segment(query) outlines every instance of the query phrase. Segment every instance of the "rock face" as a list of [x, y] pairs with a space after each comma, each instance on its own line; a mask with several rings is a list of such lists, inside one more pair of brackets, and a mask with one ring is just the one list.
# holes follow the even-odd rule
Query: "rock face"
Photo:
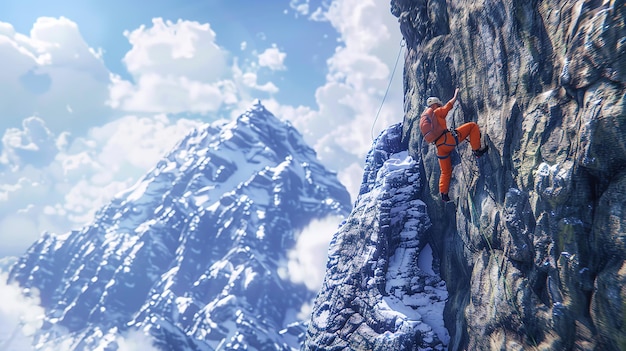
[[39, 291], [46, 314], [43, 326], [35, 335], [35, 349], [83, 351], [121, 349], [119, 339], [134, 331], [151, 335], [157, 350], [298, 350], [305, 330], [298, 313], [303, 304], [309, 304], [315, 295], [301, 283], [293, 283], [286, 273], [289, 250], [294, 247], [299, 231], [312, 220], [333, 216], [346, 216], [351, 206], [349, 193], [338, 181], [335, 173], [327, 171], [318, 161], [315, 153], [289, 123], [279, 120], [258, 103], [232, 123], [207, 125], [190, 133], [139, 182], [99, 211], [93, 223], [85, 228], [61, 235], [46, 234], [14, 265], [9, 279], [18, 283], [27, 291]]
[[[431, 232], [441, 260], [441, 272], [449, 293], [445, 318], [451, 338], [449, 350], [626, 350], [626, 3], [622, 0], [589, 1], [493, 0], [474, 1], [412, 0], [391, 0], [391, 11], [397, 17], [406, 42], [404, 139], [411, 157], [422, 162], [427, 180], [423, 196], [432, 223]], [[456, 108], [447, 116], [450, 128], [471, 120], [480, 124], [484, 143], [490, 146], [489, 154], [475, 161], [465, 141], [453, 156], [455, 166], [450, 193], [455, 203], [446, 205], [437, 199], [439, 170], [434, 147], [423, 143], [418, 129], [407, 128], [421, 113], [429, 96], [438, 96], [444, 101], [452, 97], [455, 87], [461, 88]]]

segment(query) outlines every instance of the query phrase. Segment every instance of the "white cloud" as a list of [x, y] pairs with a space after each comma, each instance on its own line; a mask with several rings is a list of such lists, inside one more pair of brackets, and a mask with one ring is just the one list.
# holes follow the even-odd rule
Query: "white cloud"
[[81, 35], [76, 24], [68, 19], [42, 17], [37, 20], [28, 35], [18, 34], [10, 24], [0, 22], [0, 55], [2, 62], [0, 69], [0, 114], [0, 130], [10, 127], [18, 127], [24, 117], [39, 115], [46, 120], [48, 127], [56, 133], [70, 128], [83, 130], [95, 123], [101, 122], [112, 112], [104, 105], [108, 95], [109, 74], [97, 51], [88, 47]]
[[151, 73], [143, 75], [137, 78], [137, 84], [133, 85], [117, 76], [112, 77], [111, 95], [110, 106], [127, 111], [157, 113], [161, 112], [172, 113], [181, 113], [185, 112], [202, 113], [218, 110], [226, 98], [224, 89], [229, 87], [228, 82], [218, 82], [214, 84], [207, 84], [181, 76], [165, 76]]
[[63, 134], [59, 137], [49, 136], [53, 145], [66, 143], [64, 150], [59, 150], [53, 160], [47, 165], [38, 168], [28, 165], [12, 171], [0, 172], [0, 240], [3, 244], [0, 250], [0, 255], [19, 255], [45, 231], [60, 233], [83, 226], [89, 222], [97, 210], [119, 192], [128, 188], [151, 168], [181, 139], [193, 128], [199, 126], [201, 122], [182, 119], [171, 119], [162, 114], [151, 117], [127, 116], [99, 127], [93, 128], [85, 136], [72, 139]]
[[268, 82], [263, 85], [259, 85], [257, 81], [258, 77], [256, 73], [247, 72], [241, 75], [241, 82], [247, 87], [266, 92], [271, 93], [278, 93], [278, 88], [272, 82]]
[[13, 256], [5, 256], [7, 257], [0, 258], [0, 274], [4, 272], [8, 272], [11, 268], [16, 261], [17, 263], [17, 257]]
[[272, 70], [285, 70], [286, 68], [284, 64], [284, 60], [286, 57], [286, 53], [282, 52], [277, 48], [276, 44], [273, 44], [272, 47], [267, 49], [262, 53], [258, 57], [260, 67], [267, 67]]
[[44, 166], [50, 163], [58, 151], [55, 139], [43, 120], [36, 117], [30, 117], [23, 120], [22, 127], [24, 129], [12, 128], [7, 129], [2, 139], [2, 154], [0, 157], [0, 162], [19, 167], [27, 164], [31, 164], [37, 166]]
[[124, 80], [119, 76], [112, 75], [109, 106], [126, 111], [159, 113], [180, 113], [184, 112], [201, 113], [216, 111], [225, 103], [232, 103], [233, 82], [223, 78], [229, 75], [230, 69], [228, 64], [229, 53], [215, 43], [216, 34], [208, 24], [179, 20], [175, 23], [155, 17], [150, 28], [143, 26], [124, 33], [132, 47], [123, 60], [135, 83]]
[[41, 326], [43, 322], [44, 310], [40, 305], [39, 299], [35, 291], [31, 291], [31, 297], [25, 297], [22, 293], [22, 289], [15, 284], [7, 284], [7, 273], [1, 273], [0, 276], [0, 304], [0, 349], [10, 351], [23, 351], [34, 350], [32, 345], [33, 335]]
[[116, 341], [118, 345], [118, 351], [159, 351], [159, 349], [154, 346], [154, 339], [151, 335], [147, 335], [140, 331], [132, 331], [123, 336], [118, 336]]
[[[344, 46], [338, 48], [333, 56], [328, 60], [329, 72], [326, 85], [317, 90], [317, 98], [321, 114], [325, 119], [341, 117], [350, 119], [350, 123], [346, 123], [331, 137], [346, 150], [356, 149], [360, 158], [370, 149], [372, 138], [372, 127], [374, 127], [374, 137], [384, 128], [403, 119], [402, 75], [395, 77], [376, 125], [374, 125], [376, 114], [381, 105], [384, 94], [387, 88], [400, 47], [400, 35], [396, 18], [390, 14], [388, 4], [375, 1], [344, 0], [333, 2], [328, 11], [327, 16], [331, 23], [339, 31]], [[402, 70], [401, 61], [398, 68]]]
[[338, 174], [338, 178], [341, 183], [351, 192], [351, 198], [354, 202], [357, 198], [363, 178], [363, 174], [364, 170], [360, 165], [356, 163], [352, 163], [342, 170], [342, 172]]
[[203, 24], [193, 21], [178, 20], [176, 23], [155, 17], [152, 21], [152, 27], [147, 28], [143, 25], [132, 31], [126, 31], [124, 34], [128, 39], [132, 47], [123, 59], [130, 73], [136, 78], [146, 74], [169, 75], [206, 82], [217, 81], [228, 67], [227, 60], [229, 54], [215, 43], [216, 35], [208, 23]]
[[[9, 255], [20, 255], [24, 253], [27, 247], [31, 245], [38, 237], [44, 228], [39, 228], [39, 218], [35, 218], [28, 213], [16, 211], [12, 211], [0, 218], [0, 239], [3, 244], [0, 250], [0, 256]], [[50, 227], [44, 229], [54, 229]]]
[[290, 279], [296, 283], [304, 283], [309, 290], [317, 292], [321, 288], [325, 274], [328, 248], [333, 235], [337, 232], [338, 227], [343, 218], [331, 216], [322, 220], [314, 220], [299, 235], [295, 248], [288, 253], [289, 262], [287, 268]]
[[[257, 83], [256, 71], [262, 65], [273, 70], [284, 69], [283, 61], [286, 54], [275, 48], [268, 49], [258, 57], [261, 64], [241, 68], [236, 57], [231, 57], [230, 53], [216, 43], [216, 34], [207, 23], [179, 20], [175, 23], [155, 17], [150, 28], [144, 26], [125, 33], [132, 47], [123, 60], [134, 82], [122, 79], [119, 75], [112, 75], [111, 80], [109, 106], [128, 112], [173, 113], [195, 113], [200, 114], [235, 109], [241, 100], [248, 101], [247, 97], [255, 91], [273, 94], [279, 90], [273, 82]], [[243, 42], [240, 49], [245, 50], [247, 44]]]
[[321, 22], [326, 21], [326, 19], [323, 8], [322, 10], [322, 7], [318, 7], [309, 17], [310, 20]]
[[102, 149], [98, 157], [98, 161], [108, 168], [126, 164], [130, 166], [145, 169], [155, 166], [159, 159], [186, 135], [192, 129], [202, 124], [197, 121], [182, 119], [172, 119], [164, 115], [156, 115], [152, 117], [145, 117], [127, 116], [102, 127], [92, 129], [89, 134], [98, 145], [102, 145]]
[[309, 12], [309, 0], [291, 0], [289, 5], [296, 13], [296, 15], [301, 15], [306, 16]]
[[[373, 139], [386, 127], [403, 120], [402, 59], [401, 56], [389, 91], [381, 108], [384, 95], [390, 82], [391, 74], [399, 54], [401, 37], [397, 20], [390, 12], [388, 3], [371, 0], [334, 0], [322, 16], [337, 30], [340, 36], [340, 43], [332, 57], [327, 60], [328, 68], [326, 83], [318, 88], [316, 92], [317, 109], [304, 106], [294, 107], [281, 105], [271, 99], [264, 102], [276, 115], [290, 119], [296, 128], [300, 130], [326, 166], [339, 172], [339, 177], [355, 199], [358, 192], [361, 180], [363, 163], [366, 154], [371, 147]], [[292, 1], [292, 9], [302, 5], [303, 1]], [[316, 13], [317, 21], [322, 14]], [[380, 113], [377, 119], [377, 113], [380, 108]]]
[[312, 6], [311, 5], [310, 0], [291, 0], [289, 5], [291, 9], [295, 10], [295, 17], [304, 16], [308, 16], [308, 19], [315, 21], [327, 21], [326, 17], [324, 14], [324, 10], [328, 5], [328, 3], [324, 1], [313, 11], [311, 11]]

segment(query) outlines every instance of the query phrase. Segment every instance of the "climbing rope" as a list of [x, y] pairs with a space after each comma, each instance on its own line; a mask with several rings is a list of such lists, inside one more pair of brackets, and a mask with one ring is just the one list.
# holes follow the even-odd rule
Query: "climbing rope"
[[376, 115], [371, 128], [371, 136], [372, 142], [374, 139], [374, 128], [384, 103], [389, 91], [397, 66], [399, 61], [400, 55], [405, 44], [404, 38], [402, 38], [400, 42], [400, 46], [396, 60], [394, 66], [392, 73], [390, 77], [388, 85]]

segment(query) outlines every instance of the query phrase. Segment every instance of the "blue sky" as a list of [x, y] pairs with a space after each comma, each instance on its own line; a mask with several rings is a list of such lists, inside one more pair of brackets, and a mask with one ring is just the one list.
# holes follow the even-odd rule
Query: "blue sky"
[[320, 1], [295, 0], [275, 1], [232, 0], [224, 1], [113, 1], [24, 0], [0, 2], [0, 113], [0, 241], [0, 257], [21, 255], [44, 231], [63, 233], [89, 224], [95, 211], [118, 193], [130, 187], [191, 129], [214, 119], [234, 119], [258, 99], [279, 118], [288, 120], [301, 132], [327, 167], [334, 170], [355, 199], [362, 178], [363, 162], [374, 135], [403, 118], [402, 58], [379, 116], [375, 120], [401, 48], [397, 19], [391, 15], [389, 1], [344, 0]]
[[[274, 78], [279, 80], [282, 88], [275, 96], [285, 103], [298, 104], [312, 104], [316, 101], [311, 91], [323, 83], [326, 70], [326, 58], [330, 57], [337, 45], [338, 33], [327, 21], [308, 20], [305, 15], [301, 15], [285, 1], [231, 0], [227, 1], [195, 0], [180, 1], [170, 0], [153, 0], [148, 7], [141, 1], [132, 2], [117, 0], [108, 1], [46, 0], [26, 0], [22, 1], [8, 1], [0, 3], [0, 20], [12, 24], [18, 32], [28, 33], [38, 17], [44, 16], [69, 18], [77, 24], [84, 39], [90, 46], [103, 49], [103, 59], [108, 69], [130, 79], [121, 59], [131, 47], [122, 32], [144, 25], [149, 25], [152, 19], [158, 17], [175, 22], [179, 19], [209, 23], [217, 34], [216, 43], [232, 52], [243, 56], [255, 50], [263, 50], [271, 43], [276, 43], [279, 49], [289, 53], [284, 62], [290, 69]], [[309, 7], [322, 7], [322, 1], [310, 2]], [[241, 50], [241, 42], [247, 42], [247, 50]]]

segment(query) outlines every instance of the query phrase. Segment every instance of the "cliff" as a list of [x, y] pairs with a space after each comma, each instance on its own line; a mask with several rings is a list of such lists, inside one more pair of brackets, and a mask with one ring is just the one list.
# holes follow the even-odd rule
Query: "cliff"
[[[492, 1], [392, 0], [390, 4], [406, 43], [404, 76], [405, 108], [404, 122], [381, 133], [368, 156], [361, 192], [350, 215], [332, 240], [324, 285], [317, 297], [303, 350], [626, 350], [626, 141], [626, 6], [623, 0], [597, 1]], [[430, 95], [448, 101], [458, 86], [461, 96], [448, 117], [448, 126], [453, 128], [470, 121], [477, 122], [490, 153], [475, 160], [466, 141], [452, 154], [454, 168], [450, 194], [452, 203], [442, 203], [438, 192], [439, 168], [434, 146], [424, 143], [418, 129], [410, 127], [421, 114]], [[432, 301], [428, 310], [420, 296]]]
[[439, 171], [434, 147], [422, 143], [419, 131], [404, 129], [411, 157], [422, 158], [428, 184], [423, 191], [442, 262], [442, 275], [450, 292], [445, 317], [452, 339], [449, 349], [490, 350], [626, 350], [626, 296], [626, 139], [626, 6], [624, 1], [417, 1], [392, 0], [392, 13], [398, 17], [407, 48], [404, 76], [405, 96], [405, 126], [420, 115], [428, 96], [438, 96], [444, 101], [452, 97], [455, 87], [461, 88], [459, 102], [448, 118], [450, 128], [472, 120], [482, 126], [483, 142], [491, 147], [487, 156], [474, 161], [466, 142], [457, 149], [451, 192], [455, 205], [444, 205], [439, 201], [437, 186]]

